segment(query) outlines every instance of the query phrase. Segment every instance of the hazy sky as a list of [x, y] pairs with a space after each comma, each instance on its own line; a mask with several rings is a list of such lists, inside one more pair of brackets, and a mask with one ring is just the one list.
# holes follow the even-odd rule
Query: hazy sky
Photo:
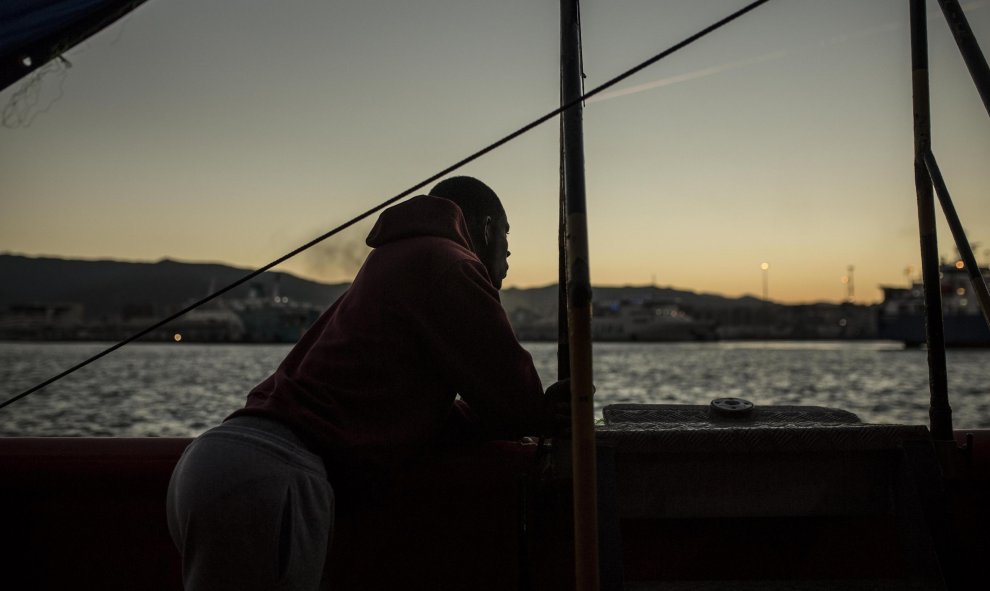
[[[46, 75], [34, 103], [14, 102], [19, 84], [0, 93], [8, 125], [0, 130], [0, 252], [149, 261], [165, 258], [260, 266], [555, 107], [559, 97], [557, 0], [326, 1], [322, 0], [151, 0], [130, 16], [66, 55], [73, 67]], [[904, 284], [906, 267], [920, 268], [915, 205], [907, 0], [775, 0], [628, 81], [584, 110], [593, 284], [656, 284], [736, 296], [762, 292], [761, 262], [769, 262], [769, 297], [788, 302], [843, 299], [846, 266], [855, 265], [855, 300], [878, 301], [880, 284]], [[990, 122], [934, 0], [929, 5], [934, 148], [979, 260], [990, 259]], [[557, 125], [553, 121], [464, 169], [500, 193], [512, 224], [509, 286], [537, 286], [557, 281]], [[745, 0], [583, 0], [584, 66], [589, 89], [746, 4]], [[362, 254], [370, 221], [283, 266], [282, 270], [325, 281], [349, 281]], [[990, 50], [990, 1], [963, 3], [983, 50]], [[940, 226], [940, 252], [953, 257], [951, 234]]]

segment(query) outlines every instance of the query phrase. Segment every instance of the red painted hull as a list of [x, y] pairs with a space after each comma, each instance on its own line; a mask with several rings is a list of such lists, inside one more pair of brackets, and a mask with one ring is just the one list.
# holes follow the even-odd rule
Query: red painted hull
[[[396, 488], [358, 506], [339, 507], [337, 535], [327, 568], [335, 589], [518, 589], [523, 567], [534, 589], [572, 589], [567, 480], [550, 480], [529, 499], [527, 542], [520, 537], [521, 473], [534, 474], [534, 448], [516, 443], [497, 442], [450, 454], [430, 464], [412, 467], [399, 477]], [[173, 465], [190, 440], [143, 438], [2, 438], [0, 444], [4, 587], [11, 589], [181, 589], [180, 561], [165, 526], [164, 494]], [[621, 567], [625, 581], [771, 580], [897, 580], [910, 570], [910, 555], [890, 541], [903, 538], [904, 522], [882, 512], [871, 515], [763, 515], [656, 518], [620, 515]], [[944, 510], [917, 527], [938, 530], [932, 539], [950, 542], [938, 558], [952, 589], [984, 573], [990, 492], [990, 430], [958, 431], [960, 444], [972, 432], [974, 451], [955, 474], [938, 480], [941, 491], [921, 490], [921, 494], [944, 500]], [[681, 460], [670, 471], [692, 469]]]

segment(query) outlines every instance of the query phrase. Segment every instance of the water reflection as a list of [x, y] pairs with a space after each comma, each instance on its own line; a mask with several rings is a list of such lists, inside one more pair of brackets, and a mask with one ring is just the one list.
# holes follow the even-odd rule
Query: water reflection
[[[926, 353], [918, 350], [902, 350], [894, 343], [844, 342], [745, 342], [735, 343], [632, 344], [606, 343], [595, 345], [596, 410], [613, 403], [655, 403], [706, 404], [715, 397], [743, 397], [757, 404], [794, 404], [839, 407], [858, 414], [864, 421], [927, 424], [928, 379]], [[197, 345], [175, 343], [131, 345], [0, 412], [0, 435], [89, 436], [190, 436], [202, 432], [242, 405], [247, 391], [274, 370], [290, 347], [286, 345]], [[0, 378], [4, 399], [57, 373], [104, 348], [101, 344], [0, 343]], [[950, 397], [957, 427], [990, 428], [990, 351], [950, 351], [948, 355]], [[527, 343], [545, 385], [556, 377], [556, 345], [552, 343]]]

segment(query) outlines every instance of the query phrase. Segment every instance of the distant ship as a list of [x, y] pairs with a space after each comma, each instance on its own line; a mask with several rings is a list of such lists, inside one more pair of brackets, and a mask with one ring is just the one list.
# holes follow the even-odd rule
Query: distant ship
[[[948, 347], [990, 347], [990, 329], [980, 310], [978, 301], [963, 262], [958, 261], [952, 264], [941, 264], [940, 269], [940, 279], [945, 340]], [[925, 345], [925, 310], [923, 284], [917, 280], [909, 287], [881, 286], [885, 297], [879, 309], [878, 322], [878, 338], [901, 341], [910, 347]], [[990, 280], [990, 268], [983, 266], [980, 270], [985, 280]]]
[[296, 343], [306, 331], [319, 317], [324, 308], [307, 302], [291, 301], [288, 297], [280, 295], [277, 280], [273, 292], [270, 296], [259, 286], [252, 286], [249, 297], [230, 302], [229, 306], [240, 321], [243, 327], [242, 341], [268, 343]]
[[[148, 340], [168, 340], [203, 343], [228, 342], [269, 343], [295, 343], [319, 317], [323, 309], [319, 306], [306, 302], [293, 300], [280, 294], [277, 278], [271, 293], [261, 284], [252, 284], [246, 298], [218, 300], [191, 312], [166, 327], [151, 334]], [[130, 320], [129, 329], [133, 330], [147, 324], [149, 318], [138, 318]]]
[[714, 321], [699, 320], [692, 317], [675, 303], [650, 300], [621, 300], [615, 302], [596, 304], [593, 311], [592, 336], [595, 341], [632, 341], [653, 342], [676, 341], [706, 341], [717, 340]]

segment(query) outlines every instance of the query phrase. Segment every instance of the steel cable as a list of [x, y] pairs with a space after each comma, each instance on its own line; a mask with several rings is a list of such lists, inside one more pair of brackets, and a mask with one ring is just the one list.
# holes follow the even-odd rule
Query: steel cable
[[256, 277], [308, 249], [421, 189], [426, 186], [528, 132], [562, 113], [573, 106], [581, 103], [700, 39], [770, 0], [756, 0], [724, 18], [599, 85], [581, 96], [551, 111], [468, 156], [445, 168], [376, 206], [306, 243], [235, 281], [117, 343], [56, 375], [0, 403], [1, 409], [61, 379], [118, 349], [140, 338]]

